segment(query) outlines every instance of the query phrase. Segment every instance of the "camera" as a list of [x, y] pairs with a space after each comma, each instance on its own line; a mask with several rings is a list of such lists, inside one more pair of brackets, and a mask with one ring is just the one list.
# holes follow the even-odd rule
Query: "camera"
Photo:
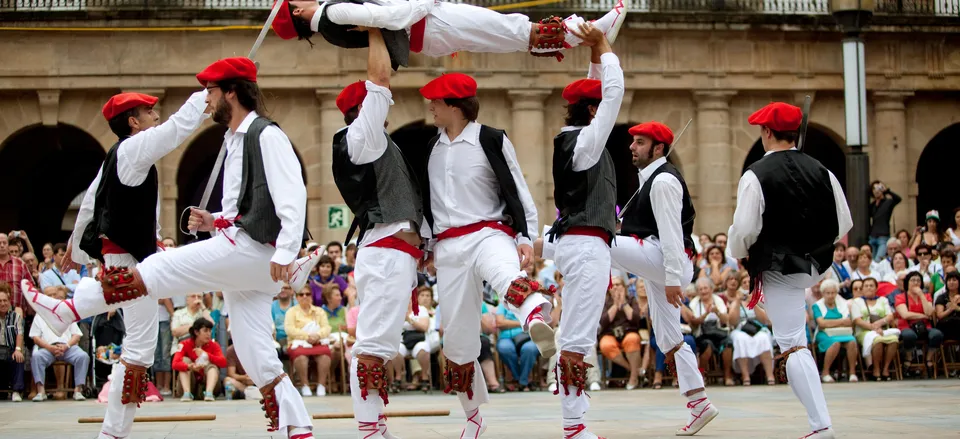
[[20, 231], [13, 231], [12, 233], [12, 237], [15, 238], [19, 238], [20, 236]]

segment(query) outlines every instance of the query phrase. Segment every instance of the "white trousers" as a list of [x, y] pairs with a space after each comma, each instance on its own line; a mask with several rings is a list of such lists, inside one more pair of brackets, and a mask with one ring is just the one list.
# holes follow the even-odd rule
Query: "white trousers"
[[[158, 334], [158, 309], [155, 301], [143, 300], [122, 305], [125, 330], [121, 355], [121, 360], [131, 364], [152, 367]], [[105, 439], [112, 438], [125, 438], [131, 434], [133, 421], [137, 408], [137, 403], [121, 404], [123, 381], [126, 368], [122, 363], [115, 363], [111, 373], [107, 406], [100, 437]], [[130, 254], [109, 254], [104, 256], [105, 265], [109, 267], [135, 267], [138, 261]]]
[[350, 382], [355, 418], [359, 422], [376, 422], [383, 409], [382, 401], [375, 393], [368, 395], [366, 400], [360, 397], [359, 384], [356, 373], [357, 364], [356, 355], [361, 354], [376, 356], [387, 362], [396, 355], [402, 340], [401, 333], [412, 291], [417, 286], [416, 263], [413, 257], [399, 250], [374, 247], [360, 247], [357, 253], [354, 275], [357, 286], [360, 309], [357, 324], [357, 341], [353, 348], [353, 357], [351, 361]]
[[[502, 298], [514, 280], [527, 275], [521, 270], [515, 240], [497, 229], [486, 228], [464, 236], [438, 241], [434, 249], [441, 322], [444, 331], [443, 342], [443, 351], [446, 358], [457, 364], [475, 363], [480, 353], [480, 324], [482, 301], [483, 281], [487, 281]], [[540, 307], [545, 321], [549, 321], [552, 304], [538, 292], [527, 297], [521, 308], [505, 305], [524, 324], [535, 308]], [[465, 410], [472, 410], [487, 400], [487, 391], [477, 363], [474, 384], [474, 396], [471, 401], [463, 394], [458, 395]]]
[[426, 16], [424, 27], [424, 43], [421, 54], [431, 57], [445, 56], [460, 51], [490, 53], [524, 52], [528, 50], [530, 34], [532, 25], [528, 17], [522, 14], [502, 14], [489, 9], [466, 4], [443, 2], [434, 5], [433, 0], [418, 0], [414, 1], [387, 2], [383, 5], [342, 3], [327, 7], [327, 16], [334, 23], [348, 25], [352, 24], [396, 30], [407, 29]]
[[[699, 371], [697, 359], [690, 347], [683, 340], [683, 335], [680, 329], [680, 308], [675, 307], [666, 301], [664, 260], [659, 241], [653, 237], [640, 241], [630, 236], [617, 236], [614, 244], [610, 249], [613, 267], [638, 276], [644, 280], [649, 303], [649, 310], [658, 347], [665, 353], [680, 345], [680, 349], [674, 355], [679, 384], [679, 390], [683, 394], [695, 389], [704, 388], [703, 378]], [[691, 261], [685, 261], [681, 285], [688, 284], [692, 280], [693, 267]]]
[[[232, 244], [223, 233], [206, 240], [151, 255], [137, 266], [150, 295], [121, 304], [125, 307], [138, 302], [149, 302], [156, 313], [155, 303], [159, 299], [201, 291], [223, 291], [225, 308], [231, 317], [231, 330], [238, 358], [257, 387], [262, 388], [284, 372], [273, 344], [271, 306], [273, 298], [280, 290], [281, 283], [272, 281], [270, 275], [270, 260], [274, 252], [274, 247], [256, 242], [239, 229]], [[312, 418], [305, 408], [300, 394], [287, 376], [274, 388], [280, 408], [279, 426], [284, 435], [288, 426], [312, 428]], [[105, 305], [100, 282], [89, 278], [80, 281], [74, 296], [74, 305], [82, 318], [121, 307], [117, 305]]]
[[[814, 274], [799, 274], [785, 275], [775, 272], [762, 272], [764, 307], [771, 321], [775, 338], [782, 352], [797, 346], [807, 346], [805, 327], [806, 325], [805, 290], [818, 282], [821, 276]], [[791, 354], [788, 359], [786, 369], [789, 385], [807, 411], [809, 424], [814, 431], [832, 426], [831, 421], [823, 392], [817, 365], [809, 349], [801, 349]]]
[[[596, 353], [597, 333], [605, 299], [606, 291], [610, 281], [611, 253], [607, 243], [597, 237], [577, 235], [563, 235], [556, 241], [555, 260], [559, 272], [563, 274], [565, 283], [562, 292], [562, 312], [558, 350], [587, 355]], [[563, 419], [575, 419], [582, 418], [589, 408], [589, 398], [585, 392], [577, 396], [576, 386], [569, 386], [568, 392], [560, 390]]]

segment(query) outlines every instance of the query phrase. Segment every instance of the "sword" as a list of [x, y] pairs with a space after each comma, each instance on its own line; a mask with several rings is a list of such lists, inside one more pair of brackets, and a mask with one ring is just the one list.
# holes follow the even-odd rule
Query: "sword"
[[[663, 157], [666, 158], [674, 151], [675, 147], [678, 143], [684, 133], [692, 122], [692, 118], [688, 120], [688, 121], [675, 138], [668, 153]], [[641, 188], [638, 188], [636, 192], [631, 196], [621, 209], [619, 214], [617, 216], [618, 221], [622, 220], [623, 217], [626, 212], [627, 208], [634, 199], [640, 192]]]
[[[198, 206], [189, 206], [181, 213], [178, 225], [180, 229], [181, 233], [197, 236], [197, 230], [193, 229], [183, 230], [183, 217], [194, 208], [201, 210], [205, 209], [208, 203], [218, 176], [222, 167], [226, 152], [226, 143], [224, 143], [219, 151], [200, 202]], [[281, 8], [287, 4], [286, 0], [277, 0], [272, 9], [266, 21], [248, 55], [249, 59], [253, 60], [257, 52], [264, 40]], [[259, 62], [253, 61], [258, 72], [260, 66]]]
[[805, 145], [805, 141], [808, 124], [808, 119], [810, 111], [811, 97], [808, 95], [805, 97], [802, 109], [802, 119], [799, 131], [799, 135], [797, 145], [797, 150], [802, 151]]

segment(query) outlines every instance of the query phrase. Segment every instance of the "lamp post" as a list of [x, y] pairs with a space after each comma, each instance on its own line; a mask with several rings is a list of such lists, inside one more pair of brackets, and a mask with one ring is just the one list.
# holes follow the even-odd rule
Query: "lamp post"
[[832, 14], [844, 35], [842, 42], [846, 139], [849, 150], [847, 156], [846, 193], [853, 221], [853, 227], [849, 234], [849, 245], [862, 245], [868, 243], [869, 223], [869, 167], [868, 156], [862, 149], [868, 144], [867, 133], [867, 125], [864, 50], [864, 43], [860, 33], [868, 24], [875, 8], [875, 0], [830, 0]]

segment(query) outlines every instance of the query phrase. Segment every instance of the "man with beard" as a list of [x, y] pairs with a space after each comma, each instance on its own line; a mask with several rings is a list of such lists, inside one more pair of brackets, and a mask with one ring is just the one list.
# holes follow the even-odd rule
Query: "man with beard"
[[[687, 424], [675, 432], [679, 436], [693, 436], [718, 415], [719, 411], [706, 396], [703, 378], [699, 371], [696, 355], [684, 341], [680, 328], [680, 308], [683, 299], [682, 286], [690, 283], [693, 272], [694, 244], [691, 237], [695, 213], [685, 181], [679, 171], [665, 159], [675, 138], [672, 131], [660, 122], [646, 122], [629, 128], [634, 140], [630, 147], [634, 165], [640, 169], [640, 188], [632, 202], [626, 206], [619, 234], [610, 250], [612, 266], [618, 270], [635, 274], [643, 279], [650, 303], [649, 308], [658, 347], [665, 353], [668, 371], [677, 376], [681, 393], [687, 397], [690, 414]], [[552, 257], [555, 250], [552, 243], [542, 242], [543, 257]]]
[[554, 141], [553, 174], [556, 183], [555, 198], [560, 215], [548, 235], [556, 244], [555, 262], [565, 281], [563, 296], [564, 313], [560, 321], [559, 357], [555, 372], [558, 379], [557, 393], [561, 395], [564, 434], [566, 439], [597, 439], [596, 435], [586, 429], [584, 417], [589, 407], [588, 396], [584, 393], [587, 382], [587, 370], [592, 366], [584, 361], [584, 356], [594, 349], [606, 291], [610, 281], [610, 243], [616, 233], [616, 178], [613, 160], [606, 148], [606, 142], [614, 126], [623, 96], [624, 87], [623, 73], [618, 59], [600, 30], [591, 24], [581, 24], [578, 36], [593, 50], [588, 78], [574, 81], [563, 90], [562, 96], [568, 103], [565, 125]]
[[[158, 299], [200, 291], [223, 291], [225, 305], [231, 313], [231, 331], [239, 358], [264, 397], [262, 404], [269, 420], [270, 432], [280, 429], [292, 439], [312, 438], [312, 422], [299, 393], [284, 372], [274, 348], [272, 321], [270, 310], [272, 299], [295, 271], [304, 272], [295, 259], [303, 242], [306, 196], [299, 162], [289, 140], [276, 124], [258, 113], [264, 111], [262, 95], [256, 83], [256, 67], [248, 58], [227, 58], [214, 63], [198, 74], [197, 79], [206, 89], [206, 104], [213, 109], [213, 120], [228, 127], [225, 137], [226, 157], [223, 174], [223, 211], [215, 214], [196, 209], [191, 211], [189, 226], [191, 230], [217, 232], [214, 237], [190, 245], [151, 254], [135, 267], [105, 267], [100, 281], [86, 278], [78, 285], [73, 299], [59, 301], [40, 294], [28, 281], [22, 284], [29, 290], [27, 301], [55, 331], [61, 332], [72, 322], [135, 303], [148, 302], [153, 306]], [[125, 380], [124, 387], [144, 392], [147, 379]]]
[[434, 248], [446, 364], [447, 392], [456, 391], [467, 418], [461, 438], [478, 438], [486, 428], [488, 422], [479, 414], [479, 406], [488, 400], [487, 389], [477, 361], [480, 351], [480, 325], [483, 284], [484, 280], [502, 296], [509, 310], [517, 316], [522, 329], [527, 331], [543, 357], [549, 358], [556, 352], [553, 329], [548, 325], [552, 304], [540, 293], [545, 291], [520, 268], [534, 264], [531, 240], [536, 238], [538, 224], [536, 208], [519, 166], [514, 148], [504, 131], [477, 123], [480, 104], [476, 96], [477, 84], [472, 77], [460, 73], [443, 74], [420, 89], [422, 96], [430, 101], [429, 109], [440, 132], [427, 145], [425, 169], [419, 170], [425, 222], [421, 235], [434, 237]]
[[[410, 51], [432, 57], [441, 57], [461, 51], [494, 53], [529, 52], [535, 56], [563, 58], [562, 51], [580, 45], [582, 41], [574, 32], [585, 19], [574, 14], [564, 19], [552, 16], [535, 23], [530, 22], [527, 16], [520, 14], [503, 14], [473, 5], [432, 0], [380, 0], [376, 4], [362, 0], [329, 0], [321, 3], [308, 1], [291, 1], [282, 6], [273, 24], [274, 31], [283, 39], [308, 39], [318, 32], [333, 45], [346, 48], [367, 47], [367, 37], [361, 32], [352, 32], [355, 27], [381, 28], [395, 69], [400, 65], [406, 66]], [[618, 0], [613, 8], [594, 23], [612, 44], [626, 16], [626, 8], [622, 0]]]
[[787, 381], [806, 409], [812, 432], [802, 438], [811, 439], [831, 439], [835, 437], [822, 389], [815, 359], [807, 348], [805, 301], [805, 289], [818, 284], [824, 273], [830, 269], [836, 243], [852, 228], [852, 221], [843, 190], [835, 176], [817, 161], [796, 149], [803, 114], [799, 107], [775, 101], [749, 116], [748, 123], [760, 126], [761, 141], [767, 153], [744, 173], [739, 182], [737, 206], [729, 233], [729, 246], [732, 257], [747, 258], [745, 264], [754, 286], [751, 302], [747, 305], [750, 309], [765, 298], [765, 309], [773, 326], [773, 332], [782, 353], [778, 358], [777, 373], [781, 381]]
[[417, 266], [423, 259], [419, 234], [423, 213], [420, 192], [413, 169], [384, 130], [384, 125], [392, 98], [389, 81], [391, 72], [388, 53], [379, 29], [369, 29], [368, 80], [348, 85], [336, 99], [337, 106], [345, 116], [348, 127], [340, 142], [334, 144], [333, 173], [338, 189], [356, 217], [346, 240], [359, 228], [359, 246], [354, 274], [361, 306], [356, 327], [357, 338], [350, 366], [351, 395], [360, 437], [366, 439], [395, 438], [387, 430], [383, 408], [388, 402], [384, 364], [395, 356], [401, 343], [401, 334], [412, 290], [414, 312], [420, 308], [416, 301]]

